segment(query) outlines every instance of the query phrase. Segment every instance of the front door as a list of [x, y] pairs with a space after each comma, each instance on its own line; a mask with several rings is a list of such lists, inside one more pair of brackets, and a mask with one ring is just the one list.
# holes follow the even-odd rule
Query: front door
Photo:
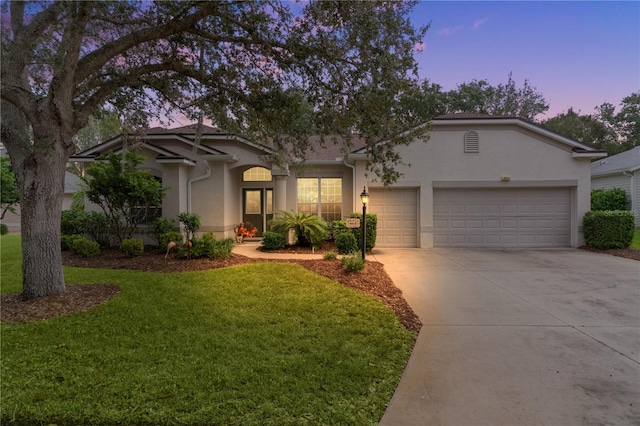
[[273, 218], [273, 189], [267, 188], [259, 188], [255, 189], [243, 189], [243, 222], [249, 222], [258, 229], [256, 236], [261, 236], [266, 228], [268, 221]]

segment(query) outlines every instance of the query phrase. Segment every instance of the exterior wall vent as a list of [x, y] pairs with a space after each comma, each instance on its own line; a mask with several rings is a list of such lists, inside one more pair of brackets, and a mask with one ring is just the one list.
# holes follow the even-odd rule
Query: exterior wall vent
[[467, 131], [464, 136], [464, 153], [479, 153], [479, 137], [477, 131]]

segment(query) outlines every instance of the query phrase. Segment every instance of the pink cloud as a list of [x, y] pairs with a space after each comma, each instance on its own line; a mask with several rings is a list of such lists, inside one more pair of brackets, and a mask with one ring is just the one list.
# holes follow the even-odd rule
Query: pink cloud
[[454, 27], [445, 28], [439, 31], [438, 32], [439, 35], [448, 36], [450, 36], [464, 29], [464, 25], [458, 25]]
[[484, 18], [480, 19], [476, 19], [473, 24], [472, 26], [472, 30], [476, 30], [482, 26], [487, 22], [488, 22], [489, 18]]

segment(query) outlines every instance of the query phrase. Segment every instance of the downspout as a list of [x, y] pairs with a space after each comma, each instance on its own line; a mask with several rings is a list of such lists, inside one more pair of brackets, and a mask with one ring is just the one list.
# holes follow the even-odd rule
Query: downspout
[[211, 176], [211, 169], [209, 165], [208, 160], [204, 160], [204, 165], [206, 166], [206, 170], [205, 174], [189, 179], [187, 183], [187, 199], [188, 197], [187, 204], [188, 202], [187, 209], [188, 213], [192, 213], [192, 183], [207, 179]]

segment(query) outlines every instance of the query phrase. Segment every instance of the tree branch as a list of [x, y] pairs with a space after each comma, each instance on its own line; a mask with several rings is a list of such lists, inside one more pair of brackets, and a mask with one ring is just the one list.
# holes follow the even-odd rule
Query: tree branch
[[131, 33], [105, 45], [82, 58], [78, 63], [78, 70], [75, 75], [74, 86], [76, 86], [92, 74], [102, 68], [105, 64], [119, 55], [134, 47], [149, 41], [167, 38], [171, 35], [185, 31], [190, 28], [202, 19], [212, 14], [217, 9], [217, 2], [203, 2], [193, 14], [187, 16], [179, 21], [172, 20], [165, 24], [147, 28]]

